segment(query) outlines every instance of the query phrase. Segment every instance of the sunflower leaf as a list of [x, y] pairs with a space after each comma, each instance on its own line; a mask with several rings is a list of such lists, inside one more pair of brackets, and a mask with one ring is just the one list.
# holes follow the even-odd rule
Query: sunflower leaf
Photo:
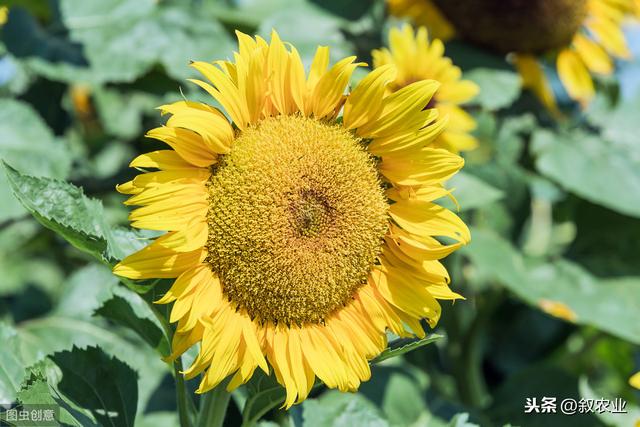
[[418, 339], [414, 340], [410, 339], [399, 339], [394, 341], [389, 344], [388, 348], [375, 358], [371, 360], [372, 365], [388, 359], [402, 355], [434, 342], [442, 338], [442, 335], [432, 334], [431, 335], [422, 339]]
[[[461, 211], [465, 211], [478, 208], [492, 203], [504, 198], [504, 192], [496, 188], [477, 177], [469, 173], [463, 172], [459, 172], [446, 183], [447, 188], [453, 189], [453, 195], [457, 201]], [[456, 210], [456, 205], [449, 197], [444, 197], [438, 201], [438, 203], [452, 210]]]
[[531, 305], [559, 318], [575, 323], [589, 325], [640, 345], [640, 313], [636, 308], [640, 303], [640, 277], [635, 276], [607, 279], [599, 279], [578, 265], [566, 260], [544, 263], [528, 260], [508, 242], [493, 232], [477, 229], [472, 230], [473, 240], [469, 246], [462, 249], [463, 253], [469, 257], [477, 270], [477, 275], [498, 281], [520, 298]]
[[334, 427], [365, 426], [386, 427], [391, 424], [384, 418], [377, 407], [371, 402], [359, 394], [342, 393], [337, 391], [331, 391], [315, 399], [308, 399], [303, 404], [303, 427]]
[[146, 304], [139, 295], [124, 288], [117, 288], [113, 291], [117, 294], [104, 303], [96, 312], [96, 314], [114, 321], [134, 331], [152, 347], [163, 356], [170, 354], [170, 348], [168, 340], [157, 320], [150, 311]]
[[123, 362], [106, 354], [100, 349], [92, 347], [83, 350], [76, 348], [72, 350], [54, 354], [51, 359], [62, 370], [62, 378], [57, 387], [62, 394], [81, 407], [89, 410], [98, 422], [103, 426], [123, 427], [134, 426], [138, 397], [137, 374], [133, 369]]
[[[46, 124], [34, 109], [26, 103], [8, 99], [0, 99], [0, 159], [28, 173], [56, 178], [66, 178], [70, 168], [70, 158], [64, 141], [56, 140], [53, 134]], [[11, 190], [7, 183], [5, 174], [0, 174], [0, 201], [2, 205], [0, 212], [0, 222], [23, 215], [24, 210], [17, 199], [11, 195]]]
[[94, 199], [87, 198], [80, 188], [59, 180], [24, 175], [4, 162], [5, 168], [9, 182], [15, 196], [32, 215], [43, 225], [61, 235], [75, 247], [82, 251], [90, 254], [99, 259], [103, 259], [108, 244], [105, 236], [107, 227], [104, 221], [104, 215], [101, 203]]
[[252, 426], [264, 415], [270, 410], [275, 408], [284, 402], [286, 395], [283, 387], [278, 385], [270, 388], [259, 391], [259, 392], [247, 399], [247, 401], [243, 410], [243, 426]]
[[187, 66], [189, 60], [224, 57], [230, 54], [233, 47], [230, 38], [213, 15], [199, 4], [176, 5], [150, 0], [106, 0], [98, 2], [88, 2], [80, 0], [60, 0], [59, 7], [62, 24], [69, 30], [69, 37], [61, 40], [58, 44], [70, 45], [82, 52], [70, 58], [64, 57], [62, 61], [47, 61], [46, 54], [52, 55], [49, 48], [45, 53], [37, 51], [29, 52], [28, 65], [38, 73], [52, 80], [73, 82], [82, 81], [99, 84], [110, 81], [130, 82], [150, 71], [157, 64], [161, 64], [169, 76], [179, 80], [195, 75], [194, 71]]
[[477, 68], [465, 74], [466, 78], [476, 83], [480, 88], [480, 92], [472, 102], [479, 104], [485, 109], [493, 111], [510, 106], [516, 100], [520, 94], [521, 88], [521, 82], [519, 77], [516, 72], [505, 70], [497, 70], [485, 68]]
[[55, 414], [55, 418], [61, 425], [82, 426], [95, 426], [97, 425], [90, 412], [82, 409], [76, 405], [58, 391], [55, 386], [59, 378], [57, 371], [54, 371], [55, 367], [51, 361], [47, 360], [37, 364], [30, 368], [28, 376], [18, 394], [18, 400], [21, 405], [46, 405], [53, 409]]
[[[44, 226], [59, 234], [76, 248], [93, 256], [104, 264], [111, 265], [133, 251], [140, 248], [143, 244], [138, 233], [119, 229], [111, 229], [106, 223], [102, 204], [99, 200], [86, 197], [81, 188], [60, 180], [42, 177], [36, 177], [22, 174], [9, 165], [3, 162], [10, 186], [15, 196], [32, 215]], [[151, 288], [152, 284], [148, 283], [139, 284], [130, 280], [122, 279], [123, 283], [136, 292], [145, 293]]]
[[536, 166], [538, 171], [568, 190], [590, 201], [630, 216], [640, 217], [640, 151], [636, 145], [624, 144], [619, 141], [611, 142], [601, 137], [581, 131], [577, 131], [569, 134], [556, 134], [544, 129], [534, 133], [532, 149], [536, 157]]
[[270, 410], [275, 408], [284, 402], [286, 395], [285, 389], [281, 385], [276, 382], [274, 378], [266, 375], [261, 372], [256, 372], [248, 383], [246, 388], [249, 395], [246, 400], [244, 405], [242, 414], [243, 420], [242, 426], [253, 426], [264, 415]]
[[0, 402], [11, 402], [15, 400], [18, 391], [25, 375], [25, 367], [17, 355], [17, 338], [15, 329], [4, 323], [0, 323], [0, 341], [3, 345], [3, 349], [0, 353]]

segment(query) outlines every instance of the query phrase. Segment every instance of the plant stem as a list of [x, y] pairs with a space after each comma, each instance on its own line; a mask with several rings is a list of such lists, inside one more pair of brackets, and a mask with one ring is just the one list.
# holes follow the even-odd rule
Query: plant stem
[[178, 412], [180, 424], [180, 427], [192, 427], [192, 419], [191, 414], [195, 413], [195, 408], [187, 390], [185, 380], [183, 374], [179, 371], [182, 371], [182, 362], [180, 356], [174, 363], [174, 370], [176, 386], [177, 402]]
[[[176, 396], [180, 427], [192, 427], [192, 422], [195, 412], [195, 406], [188, 392], [183, 374], [181, 372], [183, 369], [181, 357], [178, 357], [173, 364], [175, 382], [176, 386]], [[173, 334], [172, 328], [168, 322], [166, 314], [161, 312], [151, 301], [156, 298], [152, 291], [143, 298], [152, 312], [156, 317], [161, 325], [168, 343], [171, 343], [171, 339]], [[150, 301], [149, 297], [153, 298]], [[162, 356], [166, 356], [164, 353]]]
[[200, 410], [198, 420], [197, 427], [222, 427], [231, 395], [226, 389], [227, 384], [229, 380], [225, 380], [212, 390], [202, 396]]

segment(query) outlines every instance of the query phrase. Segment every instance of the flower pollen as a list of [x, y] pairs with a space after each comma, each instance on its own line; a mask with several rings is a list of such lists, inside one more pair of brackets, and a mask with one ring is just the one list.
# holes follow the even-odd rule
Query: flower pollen
[[250, 316], [263, 322], [293, 324], [322, 323], [327, 316], [350, 301], [357, 290], [363, 285], [380, 252], [388, 224], [387, 203], [376, 169], [374, 160], [365, 150], [360, 140], [341, 127], [317, 120], [294, 115], [264, 119], [238, 136], [230, 153], [222, 158], [211, 177], [208, 186], [209, 196], [207, 260], [213, 270], [222, 280], [224, 294], [236, 307], [246, 309]]

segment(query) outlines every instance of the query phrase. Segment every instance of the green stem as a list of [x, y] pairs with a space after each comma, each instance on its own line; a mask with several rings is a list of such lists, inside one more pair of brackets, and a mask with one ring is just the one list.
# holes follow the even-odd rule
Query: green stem
[[226, 389], [228, 380], [221, 383], [215, 388], [202, 396], [200, 411], [198, 419], [197, 427], [222, 427], [231, 395]]
[[[192, 427], [192, 419], [195, 413], [195, 407], [187, 389], [184, 377], [181, 372], [183, 369], [181, 357], [178, 357], [173, 364], [174, 374], [176, 386], [176, 396], [180, 427]], [[162, 313], [151, 301], [156, 298], [152, 290], [143, 298], [161, 325], [168, 343], [171, 343], [173, 331], [167, 319], [166, 313]], [[166, 354], [161, 355], [166, 357]]]
[[192, 424], [190, 414], [195, 412], [195, 408], [193, 406], [193, 402], [190, 398], [186, 386], [185, 380], [183, 374], [181, 373], [182, 369], [182, 362], [180, 356], [174, 363], [174, 370], [176, 385], [177, 402], [180, 427], [191, 427]]

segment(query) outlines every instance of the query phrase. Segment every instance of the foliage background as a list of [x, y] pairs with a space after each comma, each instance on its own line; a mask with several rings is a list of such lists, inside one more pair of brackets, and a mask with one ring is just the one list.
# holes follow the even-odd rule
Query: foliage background
[[[167, 285], [120, 285], [107, 266], [145, 243], [146, 234], [127, 229], [127, 212], [113, 186], [134, 176], [126, 164], [137, 154], [161, 147], [142, 135], [161, 121], [155, 106], [184, 97], [212, 102], [184, 79], [190, 77], [189, 59], [228, 58], [235, 47], [233, 29], [267, 36], [273, 27], [308, 60], [318, 44], [331, 46], [333, 60], [354, 53], [370, 63], [370, 50], [384, 44], [389, 27], [398, 23], [386, 17], [382, 1], [296, 0], [172, 0], [21, 0], [10, 2], [9, 18], [0, 31], [0, 156], [10, 167], [0, 175], [0, 402], [56, 403], [62, 406], [63, 421], [70, 425], [177, 426], [175, 373], [157, 354], [167, 354], [167, 332], [146, 303]], [[287, 414], [271, 408], [279, 393], [259, 381], [235, 394], [226, 421], [230, 426], [265, 413], [260, 425], [345, 426], [504, 426], [634, 426], [640, 421], [639, 394], [627, 382], [640, 365], [640, 60], [621, 63], [615, 77], [598, 79], [599, 97], [586, 111], [581, 111], [556, 88], [567, 119], [554, 122], [530, 95], [521, 91], [519, 78], [505, 59], [455, 41], [447, 45], [447, 53], [483, 91], [468, 107], [479, 123], [480, 148], [466, 155], [465, 171], [453, 180], [462, 215], [472, 227], [473, 243], [447, 260], [454, 288], [468, 299], [445, 308], [435, 343], [374, 366], [373, 379], [356, 394], [319, 391]], [[627, 415], [524, 415], [525, 397], [621, 397], [627, 401]], [[640, 28], [627, 28], [637, 59], [640, 55]], [[116, 411], [123, 416], [109, 419], [101, 409]]]

